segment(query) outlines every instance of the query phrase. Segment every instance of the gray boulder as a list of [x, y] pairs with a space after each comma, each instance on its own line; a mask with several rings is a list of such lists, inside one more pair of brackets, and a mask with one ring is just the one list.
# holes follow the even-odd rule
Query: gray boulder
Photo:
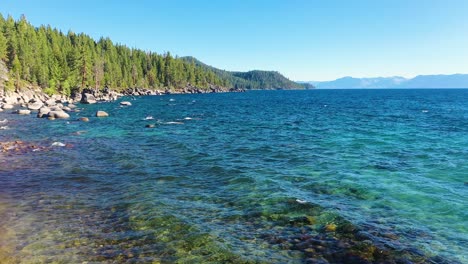
[[16, 112], [20, 115], [29, 115], [31, 112], [31, 110], [24, 109], [20, 109]]
[[37, 117], [40, 118], [47, 117], [48, 113], [52, 110], [50, 108], [43, 106], [45, 107], [40, 108], [38, 112]]
[[43, 103], [38, 101], [37, 102], [29, 103], [27, 106], [28, 109], [33, 110], [39, 110], [43, 105]]
[[96, 103], [96, 97], [95, 99], [94, 95], [88, 93], [84, 93], [82, 97], [80, 102], [84, 104], [92, 104]]
[[56, 105], [56, 100], [54, 99], [49, 99], [45, 101], [45, 104], [48, 106], [52, 106]]
[[58, 119], [60, 118], [63, 119], [71, 117], [65, 112], [63, 111], [50, 111], [48, 114], [49, 119], [50, 117]]
[[15, 107], [13, 105], [6, 103], [2, 105], [2, 109], [12, 109]]
[[97, 111], [96, 116], [97, 117], [108, 117], [109, 115], [107, 112], [103, 111]]

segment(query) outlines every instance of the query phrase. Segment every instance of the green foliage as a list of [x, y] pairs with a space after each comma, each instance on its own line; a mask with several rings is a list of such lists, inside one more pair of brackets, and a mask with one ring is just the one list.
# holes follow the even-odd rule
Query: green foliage
[[212, 85], [231, 88], [258, 89], [273, 88], [302, 88], [304, 87], [287, 79], [278, 73], [257, 71], [246, 73], [236, 73], [224, 71], [208, 66], [192, 58], [180, 58], [172, 56], [169, 52], [162, 55], [137, 49], [132, 49], [120, 44], [115, 44], [108, 38], [101, 38], [97, 41], [84, 34], [76, 34], [70, 31], [66, 34], [49, 26], [33, 27], [23, 15], [17, 22], [10, 16], [5, 20], [0, 14], [0, 58], [6, 62], [12, 76], [16, 81], [14, 85], [17, 89], [21, 80], [44, 88], [49, 92], [56, 91], [69, 96], [72, 87], [81, 89], [85, 87], [102, 88], [106, 86], [111, 88], [124, 89], [134, 87], [175, 90], [183, 88], [189, 85], [204, 89], [208, 89]]
[[60, 92], [69, 95], [72, 87], [87, 87], [102, 88], [106, 86], [113, 88], [121, 88], [136, 87], [178, 89], [190, 84], [206, 88], [211, 84], [219, 85], [224, 82], [208, 70], [174, 57], [168, 53], [161, 55], [136, 49], [132, 49], [119, 44], [115, 44], [108, 38], [102, 38], [97, 41], [84, 34], [76, 34], [70, 31], [66, 34], [49, 26], [33, 27], [23, 15], [17, 22], [10, 16], [5, 20], [0, 14], [0, 59], [5, 60], [12, 76], [15, 80], [19, 79], [40, 86], [50, 92]]
[[43, 88], [43, 92], [50, 96], [56, 94], [57, 94], [57, 90], [55, 88], [49, 87], [44, 89]]
[[246, 72], [232, 72], [218, 69], [205, 64], [192, 57], [182, 57], [183, 60], [207, 70], [223, 80], [222, 86], [227, 86], [239, 89], [306, 89], [315, 88], [309, 84], [300, 84], [292, 81], [277, 72], [271, 71], [258, 71], [258, 70]]

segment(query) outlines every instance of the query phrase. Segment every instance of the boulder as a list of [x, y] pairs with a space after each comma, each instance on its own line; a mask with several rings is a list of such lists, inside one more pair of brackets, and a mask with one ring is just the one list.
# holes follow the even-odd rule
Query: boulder
[[50, 109], [50, 111], [62, 111], [62, 107], [59, 105], [54, 105], [56, 106], [51, 106]]
[[20, 115], [29, 115], [31, 112], [31, 110], [24, 109], [20, 109], [16, 112]]
[[127, 106], [131, 106], [132, 105], [131, 102], [127, 101], [124, 101], [120, 102], [120, 105]]
[[82, 97], [80, 102], [84, 104], [92, 104], [96, 103], [96, 97], [95, 99], [94, 95], [88, 93], [84, 93]]
[[38, 101], [37, 102], [29, 103], [27, 106], [28, 109], [33, 110], [39, 110], [43, 105], [43, 103]]
[[50, 111], [48, 114], [49, 119], [50, 117], [55, 118], [61, 118], [63, 119], [71, 117], [65, 112], [63, 111]]
[[12, 109], [15, 107], [11, 104], [6, 103], [2, 105], [2, 109]]
[[72, 110], [72, 109], [66, 106], [63, 106], [62, 109], [63, 110], [67, 112], [73, 111]]
[[48, 113], [52, 110], [50, 108], [43, 106], [45, 107], [40, 108], [38, 112], [37, 117], [40, 118], [47, 117]]
[[75, 105], [71, 103], [70, 104], [69, 102], [68, 107], [72, 109], [76, 108], [76, 105]]
[[97, 111], [96, 116], [97, 117], [108, 117], [109, 115], [107, 112], [103, 111]]
[[87, 117], [81, 117], [77, 120], [84, 122], [89, 122], [89, 118]]
[[52, 106], [56, 105], [56, 100], [54, 99], [49, 99], [45, 101], [45, 104], [48, 106]]

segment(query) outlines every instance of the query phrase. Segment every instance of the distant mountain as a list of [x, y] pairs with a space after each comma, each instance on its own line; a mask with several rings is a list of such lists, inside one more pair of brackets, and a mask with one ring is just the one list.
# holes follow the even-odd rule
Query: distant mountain
[[468, 88], [468, 74], [455, 74], [451, 75], [419, 75], [412, 79], [410, 79], [402, 84], [401, 88]]
[[228, 82], [235, 88], [242, 89], [310, 89], [315, 87], [311, 84], [307, 83], [299, 83], [291, 81], [278, 72], [274, 71], [264, 71], [256, 70], [245, 72], [241, 72], [227, 71], [216, 68], [206, 64], [193, 57], [181, 57], [182, 60], [194, 64], [212, 72], [219, 78]]
[[340, 78], [333, 81], [317, 82], [307, 82], [315, 85], [317, 88], [330, 89], [376, 88], [468, 88], [468, 74], [454, 74], [452, 75], [420, 75], [410, 79], [405, 79], [407, 78], [397, 76], [393, 77], [360, 78], [346, 77]]
[[387, 88], [398, 87], [408, 79], [401, 77], [398, 76], [394, 77], [387, 77], [365, 78], [361, 78], [345, 77], [337, 79], [333, 81], [320, 82], [316, 83], [316, 88], [337, 89], [348, 88], [352, 89], [353, 88]]

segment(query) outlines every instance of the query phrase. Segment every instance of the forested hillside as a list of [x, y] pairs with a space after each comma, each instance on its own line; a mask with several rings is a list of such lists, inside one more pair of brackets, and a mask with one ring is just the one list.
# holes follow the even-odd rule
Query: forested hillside
[[176, 90], [191, 86], [208, 89], [210, 85], [219, 87], [245, 89], [294, 88], [304, 88], [304, 86], [293, 82], [276, 72], [265, 72], [257, 71], [245, 73], [235, 73], [223, 71], [201, 64], [196, 60], [190, 60], [174, 57], [170, 53], [160, 54], [127, 47], [123, 45], [114, 43], [108, 38], [101, 37], [98, 41], [83, 33], [77, 34], [71, 31], [64, 33], [49, 26], [33, 27], [23, 15], [17, 22], [10, 16], [5, 19], [0, 13], [0, 59], [5, 62], [9, 70], [10, 79], [4, 85], [6, 89], [17, 89], [29, 85], [41, 87], [47, 93], [60, 93], [68, 96], [73, 89], [109, 87], [113, 89], [140, 88], [163, 89]]
[[246, 72], [234, 72], [222, 70], [213, 67], [205, 64], [193, 57], [182, 57], [182, 59], [188, 62], [196, 65], [213, 72], [222, 79], [225, 80], [235, 88], [242, 89], [307, 89], [314, 88], [314, 86], [308, 83], [304, 83], [302, 84], [294, 82], [288, 79], [279, 73], [274, 71], [263, 71], [257, 70]]

